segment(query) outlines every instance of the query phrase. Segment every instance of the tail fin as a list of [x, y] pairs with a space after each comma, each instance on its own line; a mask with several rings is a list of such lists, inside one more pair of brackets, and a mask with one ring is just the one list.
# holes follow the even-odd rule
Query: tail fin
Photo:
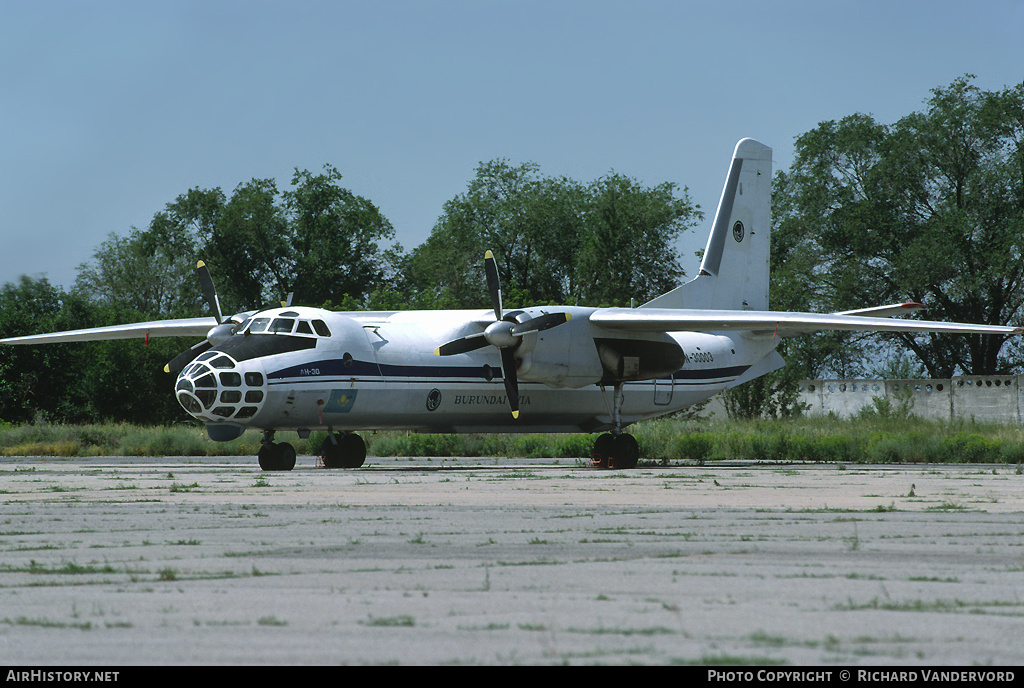
[[748, 137], [737, 144], [698, 275], [695, 279], [647, 303], [641, 307], [740, 310], [768, 310], [772, 149]]

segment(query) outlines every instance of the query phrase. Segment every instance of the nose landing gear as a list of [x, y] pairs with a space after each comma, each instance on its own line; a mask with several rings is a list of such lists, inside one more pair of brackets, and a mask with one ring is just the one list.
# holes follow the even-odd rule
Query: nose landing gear
[[287, 442], [279, 443], [273, 443], [274, 430], [265, 430], [258, 456], [259, 465], [263, 471], [288, 471], [294, 468], [296, 461], [296, 452], [293, 446]]

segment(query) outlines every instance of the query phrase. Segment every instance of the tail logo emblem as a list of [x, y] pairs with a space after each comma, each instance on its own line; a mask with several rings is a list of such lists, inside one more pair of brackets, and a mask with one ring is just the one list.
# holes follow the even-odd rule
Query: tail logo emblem
[[743, 240], [745, 231], [742, 222], [737, 221], [733, 226], [732, 231], [733, 237], [737, 243]]

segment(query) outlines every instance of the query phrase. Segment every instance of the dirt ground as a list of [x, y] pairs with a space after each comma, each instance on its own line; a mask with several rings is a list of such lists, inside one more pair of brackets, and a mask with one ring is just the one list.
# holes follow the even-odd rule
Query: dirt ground
[[645, 467], [625, 472], [595, 470], [570, 460], [370, 458], [363, 470], [328, 471], [307, 456], [289, 473], [263, 473], [251, 457], [207, 459], [60, 458], [0, 458], [0, 665], [124, 666], [145, 665], [415, 664], [419, 665], [594, 664], [997, 665], [1024, 665], [1024, 477], [1011, 466], [728, 465]]

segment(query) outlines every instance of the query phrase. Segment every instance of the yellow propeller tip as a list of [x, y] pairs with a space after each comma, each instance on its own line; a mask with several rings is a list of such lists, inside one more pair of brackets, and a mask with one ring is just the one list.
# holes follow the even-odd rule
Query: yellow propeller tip
[[514, 419], [518, 419], [519, 415], [519, 411], [517, 410], [511, 412]]
[[199, 260], [197, 264], [197, 268], [201, 268], [205, 266], [205, 262], [203, 260]]
[[440, 356], [440, 350], [441, 349], [437, 348], [434, 350], [434, 354]]
[[493, 259], [493, 255], [490, 249], [485, 252], [485, 259]]
[[169, 364], [166, 364], [163, 369], [165, 373], [170, 373], [169, 366]]

